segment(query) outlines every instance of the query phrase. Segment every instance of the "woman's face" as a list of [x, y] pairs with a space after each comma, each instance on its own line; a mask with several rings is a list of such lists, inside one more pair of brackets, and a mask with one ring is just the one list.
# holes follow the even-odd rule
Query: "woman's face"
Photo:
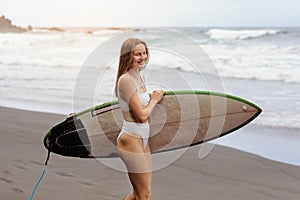
[[133, 57], [132, 64], [132, 68], [144, 68], [146, 64], [148, 55], [147, 54], [145, 46], [142, 44], [138, 44], [133, 50]]

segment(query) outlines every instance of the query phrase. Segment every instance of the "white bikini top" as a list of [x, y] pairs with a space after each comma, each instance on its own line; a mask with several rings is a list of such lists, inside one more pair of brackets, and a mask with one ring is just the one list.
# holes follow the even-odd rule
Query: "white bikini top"
[[[141, 104], [141, 105], [145, 106], [150, 100], [150, 99], [149, 95], [147, 91], [145, 92], [140, 92], [139, 88], [136, 83], [134, 79], [129, 75], [130, 79], [131, 77], [134, 83], [135, 83], [136, 87], [137, 94], [140, 100]], [[118, 89], [117, 87], [118, 92], [117, 90], [119, 104], [121, 108], [123, 111], [127, 111], [131, 110], [127, 102], [120, 97], [119, 92], [119, 86], [120, 78], [118, 82]], [[129, 74], [125, 74], [123, 75], [127, 75]]]

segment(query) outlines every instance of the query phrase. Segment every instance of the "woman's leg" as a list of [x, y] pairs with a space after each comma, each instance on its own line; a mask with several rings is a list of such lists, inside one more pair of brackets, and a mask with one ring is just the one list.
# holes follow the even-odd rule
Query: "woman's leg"
[[129, 178], [133, 187], [134, 192], [126, 197], [125, 200], [134, 200], [134, 196], [136, 200], [149, 200], [151, 196], [151, 188], [152, 168], [151, 157], [149, 145], [148, 144], [145, 150], [143, 147], [143, 141], [140, 136], [138, 136], [135, 134], [131, 134], [125, 133], [127, 134], [122, 135], [118, 142], [118, 148], [119, 154], [126, 166], [128, 171]]

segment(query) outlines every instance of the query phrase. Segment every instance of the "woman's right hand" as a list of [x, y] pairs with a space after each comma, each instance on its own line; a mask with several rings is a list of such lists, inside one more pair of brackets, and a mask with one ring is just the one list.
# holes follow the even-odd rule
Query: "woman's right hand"
[[159, 103], [162, 99], [164, 95], [165, 91], [163, 90], [156, 90], [151, 93], [151, 98], [150, 96], [151, 100], [152, 100], [156, 102], [157, 103]]

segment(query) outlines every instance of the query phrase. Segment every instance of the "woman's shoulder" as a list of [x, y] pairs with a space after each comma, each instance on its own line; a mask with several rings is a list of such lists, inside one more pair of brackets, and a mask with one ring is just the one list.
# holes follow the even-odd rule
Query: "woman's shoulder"
[[125, 73], [126, 74], [122, 74], [119, 79], [118, 82], [120, 83], [118, 83], [120, 88], [124, 88], [124, 87], [128, 88], [129, 87], [133, 87], [134, 89], [135, 85], [132, 78], [131, 79], [130, 75]]
[[119, 77], [119, 82], [120, 84], [125, 83], [131, 82], [132, 80], [132, 79], [129, 74], [125, 73], [123, 74]]

